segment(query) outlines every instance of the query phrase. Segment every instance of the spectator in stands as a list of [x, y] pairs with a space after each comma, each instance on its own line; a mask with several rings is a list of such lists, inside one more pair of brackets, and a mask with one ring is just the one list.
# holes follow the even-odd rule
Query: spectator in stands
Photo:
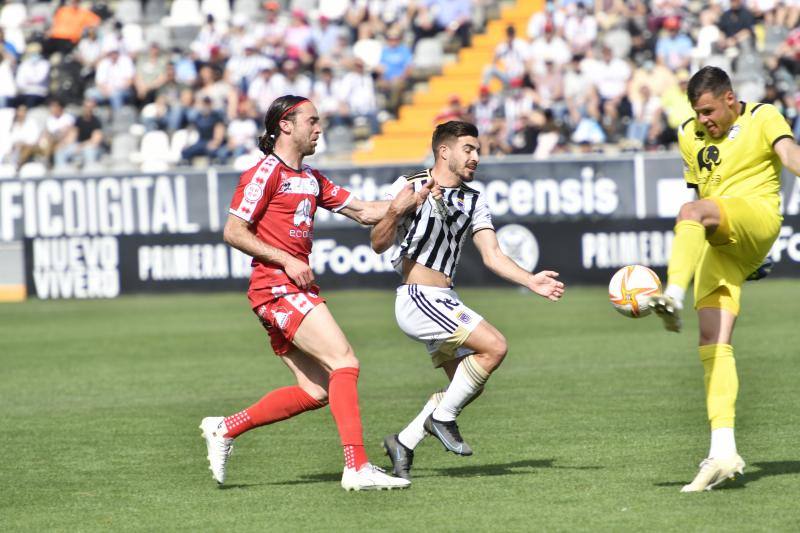
[[503, 119], [502, 108], [499, 101], [491, 92], [488, 86], [483, 85], [479, 89], [479, 97], [468, 109], [468, 116], [478, 129], [481, 143], [482, 153], [490, 156], [509, 152], [507, 145], [502, 137], [503, 129]]
[[10, 129], [8, 143], [10, 146], [10, 150], [6, 156], [4, 162], [14, 165], [18, 169], [33, 158], [40, 151], [39, 144], [42, 134], [42, 130], [37, 121], [28, 115], [28, 109], [26, 105], [22, 104], [16, 107], [14, 118]]
[[529, 69], [531, 74], [542, 73], [545, 69], [545, 61], [548, 60], [552, 61], [558, 69], [570, 61], [572, 54], [569, 46], [565, 40], [558, 36], [553, 25], [547, 22], [544, 27], [544, 33], [532, 42], [528, 51], [528, 56], [530, 59], [530, 65]]
[[380, 40], [376, 39], [371, 27], [368, 25], [360, 25], [358, 32], [359, 37], [352, 47], [353, 56], [362, 60], [369, 71], [376, 69], [379, 65], [382, 52], [383, 44]]
[[16, 73], [16, 81], [18, 93], [18, 102], [23, 104], [30, 108], [35, 107], [44, 103], [49, 93], [48, 83], [49, 79], [50, 63], [41, 55], [42, 45], [35, 41], [28, 44], [26, 51]]
[[318, 24], [312, 28], [312, 43], [317, 57], [324, 57], [329, 55], [336, 45], [338, 36], [342, 34], [346, 30], [338, 24], [333, 22], [326, 16], [321, 14], [318, 19]]
[[387, 34], [387, 41], [382, 51], [379, 65], [377, 71], [380, 75], [377, 87], [387, 95], [387, 109], [396, 114], [401, 104], [403, 94], [406, 89], [413, 66], [413, 56], [411, 50], [402, 40], [402, 32], [397, 28], [391, 28]]
[[488, 84], [492, 77], [496, 77], [502, 81], [504, 86], [507, 86], [511, 79], [524, 77], [526, 74], [527, 65], [530, 55], [529, 44], [524, 40], [516, 37], [516, 30], [514, 26], [510, 25], [506, 29], [506, 38], [496, 46], [492, 63], [485, 68], [483, 72], [482, 81], [483, 85]]
[[420, 3], [433, 13], [434, 29], [435, 33], [444, 32], [449, 39], [457, 38], [461, 47], [466, 47], [470, 45], [472, 24], [471, 13], [471, 4], [470, 0], [421, 0]]
[[[198, 100], [207, 97], [212, 101], [212, 105], [214, 109], [222, 113], [227, 113], [230, 108], [231, 103], [235, 104], [238, 98], [235, 88], [221, 78], [221, 73], [217, 68], [210, 65], [204, 65], [200, 68], [198, 80], [199, 86], [196, 90]], [[235, 107], [234, 107], [228, 116], [235, 116]]]
[[667, 118], [668, 128], [675, 131], [686, 120], [693, 117], [695, 113], [686, 95], [686, 91], [690, 77], [689, 71], [682, 70], [675, 74], [678, 84], [670, 87], [662, 94], [661, 103]]
[[631, 76], [631, 72], [630, 67], [627, 62], [622, 59], [614, 57], [611, 49], [607, 47], [603, 47], [602, 52], [602, 60], [600, 66], [594, 74], [594, 83], [599, 95], [603, 102], [607, 101], [611, 101], [617, 106], [626, 95], [627, 86]]
[[291, 13], [291, 17], [289, 25], [286, 29], [284, 43], [286, 56], [298, 62], [305, 67], [309, 67], [313, 62], [315, 55], [313, 43], [313, 35], [311, 27], [307, 24], [305, 13], [299, 9], [294, 9]]
[[320, 69], [319, 74], [313, 84], [312, 93], [313, 94], [312, 101], [316, 102], [316, 106], [325, 126], [329, 127], [340, 126], [347, 124], [347, 116], [346, 107], [340, 97], [341, 93], [338, 87], [340, 81], [336, 80], [331, 66], [325, 66]]
[[270, 1], [263, 4], [266, 11], [264, 22], [255, 26], [253, 34], [257, 38], [259, 49], [267, 56], [277, 60], [282, 59], [284, 55], [284, 44], [287, 27], [287, 23], [280, 15], [280, 4], [274, 1]]
[[464, 107], [461, 98], [457, 95], [452, 95], [449, 99], [447, 105], [433, 118], [433, 124], [436, 125], [451, 121], [465, 121], [468, 117], [468, 109]]
[[118, 48], [112, 48], [98, 64], [95, 76], [95, 87], [87, 91], [87, 97], [93, 99], [99, 104], [110, 104], [115, 113], [126, 104], [132, 101], [133, 91], [133, 84], [135, 73], [135, 67], [132, 60], [126, 55], [121, 54]]
[[68, 0], [66, 4], [56, 10], [48, 36], [44, 44], [44, 53], [48, 58], [53, 52], [69, 53], [80, 40], [86, 28], [99, 25], [101, 21], [100, 17], [90, 10], [80, 7], [80, 0]]
[[189, 49], [199, 61], [203, 63], [216, 65], [223, 60], [221, 53], [225, 46], [226, 36], [226, 28], [224, 24], [217, 23], [212, 15], [210, 14], [206, 16], [206, 21], [201, 27], [197, 35], [190, 45]]
[[20, 50], [17, 50], [16, 46], [5, 38], [5, 33], [4, 29], [0, 26], [0, 53], [5, 53], [10, 54], [15, 61], [21, 56]]
[[536, 96], [534, 91], [529, 87], [525, 87], [523, 79], [516, 78], [511, 81], [503, 103], [503, 115], [505, 119], [505, 124], [504, 141], [510, 146], [516, 136], [525, 128], [528, 115], [536, 108], [535, 100]]
[[593, 14], [591, 14], [583, 3], [579, 1], [575, 8], [575, 12], [567, 17], [564, 23], [564, 37], [572, 52], [572, 53], [585, 54], [588, 49], [592, 47], [597, 39], [598, 31], [597, 22]]
[[52, 166], [52, 162], [54, 154], [63, 149], [72, 141], [69, 137], [69, 134], [75, 124], [75, 117], [64, 110], [64, 102], [52, 98], [49, 102], [49, 111], [50, 113], [45, 122], [45, 128], [40, 143], [48, 165]]
[[[134, 84], [137, 100], [140, 105], [152, 102], [160, 86], [166, 82], [167, 78], [166, 74], [168, 59], [162, 52], [159, 44], [154, 42], [149, 45], [147, 54], [139, 57], [136, 63], [136, 72], [134, 80]], [[174, 78], [174, 66], [172, 70]]]
[[701, 66], [705, 65], [712, 56], [719, 53], [720, 44], [722, 37], [722, 33], [717, 25], [718, 14], [716, 9], [709, 8], [703, 10], [699, 15], [700, 27], [696, 36], [697, 41], [692, 53], [693, 62], [692, 66], [692, 70], [698, 70]]
[[592, 106], [588, 106], [581, 108], [570, 108], [570, 120], [575, 126], [570, 139], [574, 143], [581, 146], [586, 151], [590, 151], [592, 146], [596, 147], [606, 141], [605, 131], [600, 124], [600, 115], [596, 108]]
[[339, 97], [346, 105], [349, 118], [351, 122], [356, 123], [362, 120], [366, 121], [372, 134], [376, 133], [380, 130], [377, 118], [377, 104], [374, 81], [372, 75], [366, 71], [364, 62], [356, 57], [349, 72], [344, 75], [339, 86]]
[[0, 108], [11, 107], [16, 103], [17, 95], [17, 87], [14, 73], [16, 66], [16, 61], [14, 57], [10, 52], [4, 50], [0, 52]]
[[103, 57], [101, 43], [95, 26], [87, 28], [84, 36], [78, 44], [77, 49], [76, 57], [83, 67], [82, 75], [87, 80], [94, 77], [97, 65]]
[[225, 148], [225, 158], [235, 158], [251, 152], [257, 149], [256, 142], [259, 127], [257, 115], [251, 101], [247, 99], [242, 99], [239, 103], [237, 110], [237, 115], [234, 119], [230, 121], [227, 127], [227, 142]]
[[243, 94], [247, 94], [248, 89], [251, 83], [258, 75], [263, 70], [274, 64], [273, 60], [259, 53], [256, 41], [253, 37], [249, 37], [243, 40], [244, 52], [242, 55], [234, 55], [228, 60], [225, 70], [225, 80]]
[[188, 85], [196, 84], [198, 75], [196, 64], [193, 55], [184, 53], [180, 48], [173, 48], [171, 60], [175, 67], [175, 74], [176, 80], [180, 83]]
[[79, 160], [84, 168], [96, 164], [104, 148], [104, 139], [102, 125], [95, 113], [96, 103], [90, 99], [86, 99], [82, 106], [82, 111], [73, 126], [69, 128], [64, 141], [60, 148], [56, 149], [54, 155], [55, 167], [60, 167]]
[[721, 15], [718, 25], [725, 37], [725, 44], [728, 48], [737, 49], [744, 45], [750, 47], [753, 45], [755, 19], [752, 13], [743, 5], [742, 0], [730, 0], [730, 8]]
[[285, 89], [287, 85], [286, 80], [283, 74], [277, 71], [277, 67], [274, 61], [269, 58], [269, 61], [250, 85], [247, 95], [254, 103], [259, 113], [265, 114], [274, 99], [287, 93]]
[[209, 157], [213, 161], [223, 159], [225, 154], [225, 136], [226, 130], [223, 115], [214, 109], [212, 98], [205, 96], [200, 99], [191, 124], [197, 131], [199, 136], [196, 143], [183, 149], [181, 155], [182, 163], [191, 163], [193, 158], [201, 156]]
[[682, 69], [688, 69], [693, 48], [693, 42], [689, 36], [681, 32], [681, 19], [675, 16], [670, 16], [665, 19], [662, 26], [663, 30], [656, 44], [656, 57], [659, 62], [671, 70], [676, 71]]
[[543, 108], [551, 110], [555, 117], [563, 117], [566, 113], [565, 105], [563, 101], [564, 77], [560, 68], [556, 65], [552, 59], [547, 58], [544, 63], [544, 71], [539, 73], [533, 73], [532, 80], [538, 96], [538, 105]]
[[141, 115], [142, 120], [147, 131], [159, 129], [171, 132], [186, 127], [191, 120], [194, 112], [194, 91], [189, 87], [178, 82], [175, 78], [175, 71], [172, 64], [168, 64], [166, 70], [166, 81], [156, 92], [155, 101], [144, 106]]
[[310, 97], [312, 90], [311, 79], [300, 71], [300, 64], [294, 59], [286, 59], [282, 66], [282, 71], [285, 78], [285, 94], [292, 94], [298, 96]]

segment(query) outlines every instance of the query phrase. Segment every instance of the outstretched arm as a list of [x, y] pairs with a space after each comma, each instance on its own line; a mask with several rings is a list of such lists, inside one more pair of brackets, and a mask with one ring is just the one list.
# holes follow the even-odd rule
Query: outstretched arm
[[433, 189], [435, 198], [441, 198], [441, 189], [435, 186], [432, 180], [424, 185], [418, 193], [414, 193], [412, 184], [406, 185], [391, 202], [384, 215], [371, 231], [370, 239], [373, 250], [377, 253], [382, 253], [391, 247], [395, 236], [396, 228], [405, 216], [419, 208]]
[[338, 212], [361, 224], [368, 225], [373, 225], [382, 219], [385, 214], [390, 203], [389, 201], [366, 201], [353, 197], [351, 201], [343, 208]]
[[480, 253], [485, 266], [502, 278], [522, 286], [539, 295], [552, 301], [557, 301], [564, 295], [564, 283], [557, 280], [558, 273], [553, 271], [543, 271], [535, 274], [527, 271], [518, 266], [515, 262], [503, 253], [499, 246], [495, 231], [488, 229], [476, 231], [473, 237], [473, 241]]
[[776, 142], [774, 146], [774, 151], [779, 157], [783, 165], [791, 171], [797, 176], [800, 176], [800, 146], [791, 138], [785, 137]]

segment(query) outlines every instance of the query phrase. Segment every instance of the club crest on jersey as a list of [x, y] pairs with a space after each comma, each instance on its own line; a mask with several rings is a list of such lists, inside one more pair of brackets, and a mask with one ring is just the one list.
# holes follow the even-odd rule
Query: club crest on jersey
[[460, 311], [456, 316], [457, 319], [461, 322], [465, 324], [469, 324], [471, 322], [472, 318], [469, 314], [463, 311]]
[[465, 204], [463, 199], [459, 197], [456, 197], [454, 202], [456, 207], [461, 211], [466, 211]]
[[263, 194], [263, 188], [256, 183], [251, 182], [245, 187], [244, 192], [244, 197], [248, 202], [253, 203], [257, 202], [261, 198]]
[[710, 171], [721, 163], [719, 150], [715, 145], [711, 145], [701, 149], [697, 155], [698, 168], [701, 170], [706, 170]]
[[300, 227], [304, 224], [310, 227], [312, 223], [311, 214], [311, 203], [308, 198], [304, 198], [299, 202], [294, 214], [293, 223], [295, 227]]
[[281, 330], [285, 329], [289, 322], [290, 317], [293, 311], [286, 311], [283, 307], [279, 307], [279, 308], [272, 310], [273, 319], [275, 323]]
[[740, 125], [736, 124], [729, 130], [728, 135], [728, 139], [733, 140], [737, 137], [741, 129]]

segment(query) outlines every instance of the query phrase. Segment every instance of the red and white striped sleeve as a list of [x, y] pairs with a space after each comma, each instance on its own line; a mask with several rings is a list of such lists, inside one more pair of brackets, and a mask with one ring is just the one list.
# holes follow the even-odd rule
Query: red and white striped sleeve
[[280, 162], [275, 156], [268, 156], [257, 165], [242, 174], [236, 189], [228, 212], [250, 223], [259, 219], [263, 214], [270, 199], [275, 192], [277, 180], [272, 177]]

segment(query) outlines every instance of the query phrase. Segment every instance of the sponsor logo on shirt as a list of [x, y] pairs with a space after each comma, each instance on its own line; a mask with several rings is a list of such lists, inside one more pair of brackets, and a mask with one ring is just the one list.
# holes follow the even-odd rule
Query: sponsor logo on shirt
[[736, 123], [729, 131], [728, 135], [728, 139], [732, 140], [736, 138], [741, 130], [741, 126], [737, 124]]
[[312, 222], [311, 215], [311, 203], [309, 199], [303, 198], [298, 204], [293, 217], [293, 223], [295, 227], [301, 227], [302, 225], [311, 226]]
[[317, 196], [319, 193], [319, 185], [316, 179], [303, 176], [290, 176], [282, 172], [281, 175], [281, 183], [279, 187], [279, 192], [287, 194], [300, 194]]

